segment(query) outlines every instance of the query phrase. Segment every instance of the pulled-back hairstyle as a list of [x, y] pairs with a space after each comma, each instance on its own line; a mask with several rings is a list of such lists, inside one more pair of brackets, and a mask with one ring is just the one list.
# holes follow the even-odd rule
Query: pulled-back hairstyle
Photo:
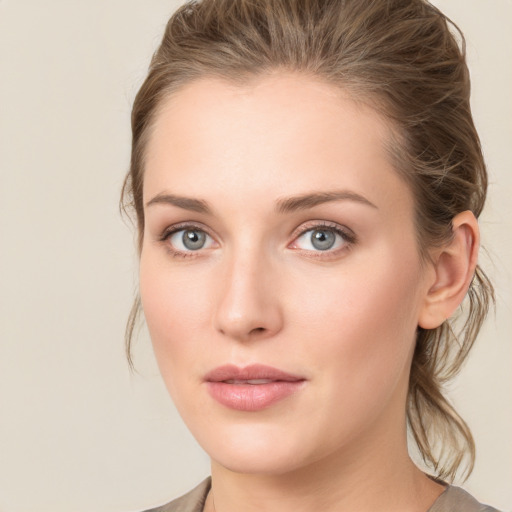
[[[137, 219], [139, 252], [142, 245], [144, 228], [143, 189], [145, 150], [157, 114], [164, 101], [181, 87], [198, 78], [211, 76], [242, 84], [252, 79], [283, 70], [310, 76], [344, 90], [356, 100], [367, 103], [388, 119], [393, 128], [387, 148], [397, 171], [410, 187], [415, 199], [415, 219], [419, 249], [426, 262], [428, 249], [446, 242], [452, 236], [452, 219], [460, 212], [470, 210], [478, 217], [484, 205], [487, 185], [487, 176], [478, 136], [473, 123], [469, 102], [470, 84], [465, 58], [465, 41], [459, 29], [426, 0], [204, 0], [185, 3], [169, 20], [163, 39], [151, 62], [148, 75], [137, 95], [133, 106], [131, 167], [124, 183], [121, 205], [124, 210], [133, 210]], [[465, 300], [457, 316], [433, 330], [418, 328], [416, 346], [411, 369], [407, 405], [408, 427], [424, 461], [438, 477], [453, 480], [462, 462], [466, 462], [466, 475], [472, 471], [475, 454], [474, 441], [467, 425], [443, 395], [443, 385], [458, 373], [469, 352], [494, 297], [492, 286], [478, 266]], [[130, 343], [140, 309], [140, 301], [137, 297], [129, 319], [126, 334], [128, 357], [131, 365]]]

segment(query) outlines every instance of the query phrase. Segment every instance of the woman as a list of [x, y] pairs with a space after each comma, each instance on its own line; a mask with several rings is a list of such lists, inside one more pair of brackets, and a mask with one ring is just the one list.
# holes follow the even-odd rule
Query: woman
[[[134, 207], [138, 224], [140, 259], [140, 301], [135, 304], [128, 330], [128, 342], [141, 304], [164, 381], [182, 417], [211, 459], [212, 476], [188, 495], [156, 510], [224, 512], [248, 510], [467, 511], [486, 510], [464, 491], [446, 484], [464, 464], [470, 472], [474, 459], [474, 444], [468, 427], [442, 395], [441, 386], [458, 371], [472, 345], [492, 299], [492, 287], [477, 264], [479, 241], [478, 218], [485, 200], [487, 176], [469, 105], [469, 78], [464, 56], [444, 15], [424, 0], [206, 0], [183, 5], [171, 19], [134, 104], [132, 116], [133, 139], [131, 168], [124, 186], [124, 202]], [[428, 476], [410, 460], [407, 445], [408, 428], [432, 474]]]

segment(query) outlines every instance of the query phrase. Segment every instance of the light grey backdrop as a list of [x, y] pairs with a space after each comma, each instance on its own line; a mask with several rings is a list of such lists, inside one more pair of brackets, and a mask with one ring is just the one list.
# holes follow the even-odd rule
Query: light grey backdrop
[[[130, 230], [121, 222], [117, 208], [120, 187], [129, 159], [129, 117], [131, 104], [168, 17], [179, 2], [168, 0], [0, 0], [0, 512], [115, 512], [140, 510], [186, 491], [208, 473], [208, 462], [179, 420], [161, 383], [146, 333], [142, 333], [134, 351], [140, 375], [130, 375], [123, 355], [123, 330], [136, 282], [136, 262]], [[440, 0], [436, 2], [460, 25], [466, 35], [473, 82], [473, 107], [491, 174], [490, 201], [481, 222], [484, 243], [492, 256], [493, 264], [485, 263], [495, 279], [499, 304], [495, 318], [491, 318], [462, 375], [451, 386], [451, 396], [474, 431], [478, 449], [477, 466], [466, 487], [480, 498], [506, 510], [512, 509], [512, 342], [512, 172], [511, 168], [512, 124], [512, 2], [508, 0]]]

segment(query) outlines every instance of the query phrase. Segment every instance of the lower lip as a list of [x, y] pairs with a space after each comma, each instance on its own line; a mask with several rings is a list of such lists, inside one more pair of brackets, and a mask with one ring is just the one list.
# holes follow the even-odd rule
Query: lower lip
[[264, 384], [231, 384], [224, 382], [207, 382], [207, 387], [210, 394], [217, 402], [231, 409], [240, 411], [255, 412], [269, 407], [295, 393], [303, 387], [304, 381], [301, 380], [297, 381], [275, 381]]

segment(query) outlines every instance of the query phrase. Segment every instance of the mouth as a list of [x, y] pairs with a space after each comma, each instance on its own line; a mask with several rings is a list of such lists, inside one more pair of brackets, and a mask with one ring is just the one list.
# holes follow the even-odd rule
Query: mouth
[[238, 411], [255, 412], [269, 407], [296, 393], [303, 388], [306, 378], [291, 374], [272, 367], [261, 365], [252, 365], [242, 368], [232, 365], [226, 365], [216, 368], [207, 374], [204, 379], [209, 393], [212, 398], [225, 407]]
[[229, 384], [233, 384], [242, 385], [240, 384], [256, 385], [267, 384], [275, 381], [273, 381], [269, 379], [251, 379], [247, 380], [233, 379], [227, 379], [229, 380], [221, 381]]

